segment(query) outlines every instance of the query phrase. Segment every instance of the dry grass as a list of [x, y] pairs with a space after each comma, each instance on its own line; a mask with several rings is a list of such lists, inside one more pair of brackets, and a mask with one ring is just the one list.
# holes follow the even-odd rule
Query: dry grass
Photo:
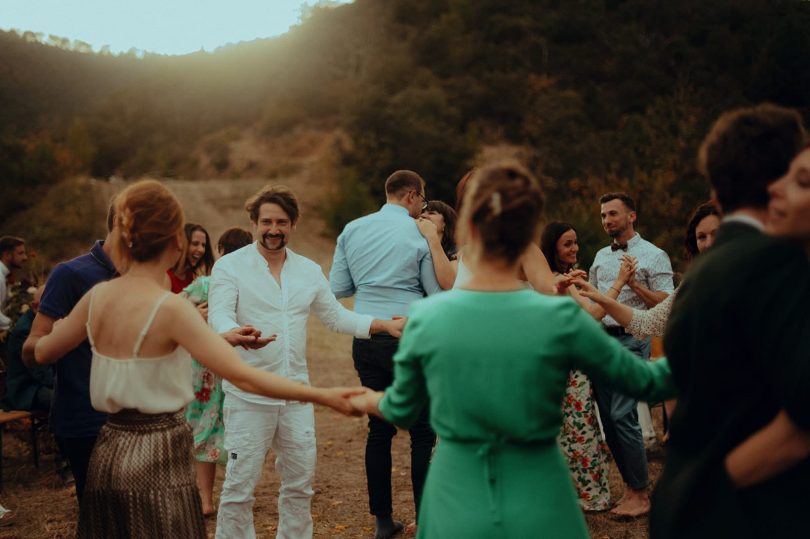
[[[316, 412], [316, 429], [318, 441], [318, 463], [315, 485], [316, 494], [313, 501], [314, 535], [320, 538], [365, 538], [373, 536], [373, 519], [368, 513], [363, 459], [366, 428], [365, 419], [346, 418], [320, 407]], [[12, 527], [0, 528], [0, 538], [40, 539], [72, 537], [77, 514], [76, 504], [71, 489], [62, 487], [53, 469], [52, 457], [44, 456], [39, 470], [32, 466], [27, 444], [6, 434], [5, 482], [1, 500], [3, 504], [18, 511], [17, 521]], [[310, 321], [309, 354], [313, 383], [320, 385], [353, 385], [359, 383], [350, 358], [351, 337], [330, 333], [314, 318]], [[276, 502], [279, 485], [271, 454], [266, 461], [263, 477], [256, 492], [255, 517], [257, 538], [274, 538], [278, 516]], [[395, 438], [393, 483], [395, 516], [405, 522], [413, 520], [414, 514], [409, 475], [409, 450], [407, 433], [401, 433]], [[589, 514], [587, 518], [592, 537], [600, 539], [634, 539], [647, 537], [647, 527], [644, 519], [629, 522], [617, 521], [604, 514]], [[611, 466], [610, 483], [614, 500], [621, 496], [621, 481], [615, 466]], [[660, 453], [651, 457], [651, 473], [655, 478], [661, 470]], [[213, 537], [216, 522], [212, 519], [207, 522], [209, 535]], [[215, 492], [220, 490], [223, 472], [220, 468]]]

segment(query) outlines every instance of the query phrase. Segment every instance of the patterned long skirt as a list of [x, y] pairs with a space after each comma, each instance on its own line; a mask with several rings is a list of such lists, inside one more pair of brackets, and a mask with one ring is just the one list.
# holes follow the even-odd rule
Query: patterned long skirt
[[131, 409], [110, 415], [101, 431], [93, 451], [89, 465], [87, 483], [81, 506], [78, 531], [78, 538], [144, 538], [171, 537], [181, 539], [204, 539], [206, 535], [199, 494], [195, 481], [191, 444], [191, 433], [182, 410], [173, 413], [157, 414], [143, 414]]
[[604, 443], [598, 424], [590, 381], [582, 372], [575, 370], [569, 373], [568, 383], [562, 405], [563, 417], [563, 424], [559, 439], [559, 445], [568, 464], [577, 493], [580, 505], [585, 511], [601, 511], [609, 508], [610, 496], [608, 478], [609, 468]]

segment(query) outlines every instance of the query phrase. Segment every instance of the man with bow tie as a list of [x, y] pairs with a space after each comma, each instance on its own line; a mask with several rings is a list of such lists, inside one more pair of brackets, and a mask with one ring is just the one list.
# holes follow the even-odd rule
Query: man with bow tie
[[[633, 229], [637, 216], [633, 199], [624, 193], [608, 193], [600, 198], [602, 224], [605, 231], [612, 239], [612, 243], [597, 252], [588, 280], [604, 294], [611, 288], [623, 263], [635, 264], [635, 273], [619, 292], [617, 301], [634, 309], [646, 310], [658, 304], [674, 291], [672, 266], [668, 254], [643, 238]], [[646, 456], [642, 432], [638, 419], [636, 400], [594, 383], [593, 390], [603, 424], [606, 440], [626, 486], [625, 493], [611, 512], [620, 516], [637, 517], [648, 513], [650, 505], [647, 489], [649, 482]], [[605, 316], [602, 321], [607, 333], [616, 338], [627, 348], [646, 361], [650, 354], [650, 339], [638, 340], [631, 336], [611, 316]]]

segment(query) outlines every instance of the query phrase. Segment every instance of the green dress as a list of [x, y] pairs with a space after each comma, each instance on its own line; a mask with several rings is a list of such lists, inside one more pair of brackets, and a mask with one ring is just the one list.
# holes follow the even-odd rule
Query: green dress
[[[186, 408], [186, 419], [192, 429], [194, 443], [193, 448], [195, 459], [202, 462], [215, 462], [223, 465], [227, 463], [227, 455], [224, 449], [224, 434], [223, 411], [224, 394], [222, 387], [221, 378], [192, 358], [192, 381], [195, 398]], [[210, 277], [201, 275], [183, 290], [184, 295], [195, 304], [200, 304], [208, 300], [208, 288]]]
[[429, 469], [422, 501], [418, 531], [418, 538], [473, 538], [526, 537], [583, 538], [589, 537], [568, 469], [556, 441], [562, 421], [561, 403], [571, 369], [580, 369], [598, 383], [609, 384], [640, 399], [661, 400], [674, 395], [667, 361], [644, 363], [609, 336], [570, 298], [547, 297], [530, 290], [495, 292], [453, 290], [419, 301], [411, 307], [408, 323], [394, 361], [394, 382], [380, 403], [380, 411], [388, 421], [406, 428], [415, 420], [424, 404], [429, 401], [431, 424], [441, 440]]

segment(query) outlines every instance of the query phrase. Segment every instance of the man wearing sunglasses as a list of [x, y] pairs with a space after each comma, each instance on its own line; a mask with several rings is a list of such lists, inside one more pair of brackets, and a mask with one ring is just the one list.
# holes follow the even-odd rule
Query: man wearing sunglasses
[[[385, 183], [386, 204], [377, 212], [353, 221], [346, 226], [338, 239], [330, 275], [331, 291], [339, 298], [355, 295], [355, 312], [381, 319], [390, 319], [396, 316], [407, 316], [410, 304], [428, 294], [441, 291], [435, 274], [428, 244], [417, 228], [416, 220], [427, 205], [423, 180], [416, 172], [401, 170], [392, 174]], [[374, 416], [370, 416], [365, 458], [370, 510], [376, 519], [375, 539], [383, 539], [394, 536], [402, 530], [402, 524], [392, 519], [391, 476], [391, 441], [397, 430], [394, 426]], [[377, 391], [385, 390], [393, 381], [393, 356], [398, 346], [398, 338], [374, 335], [369, 339], [353, 341], [352, 352], [355, 366], [363, 385]], [[435, 435], [430, 427], [425, 407], [418, 421], [409, 431], [411, 438], [411, 474], [415, 503], [418, 509]]]

